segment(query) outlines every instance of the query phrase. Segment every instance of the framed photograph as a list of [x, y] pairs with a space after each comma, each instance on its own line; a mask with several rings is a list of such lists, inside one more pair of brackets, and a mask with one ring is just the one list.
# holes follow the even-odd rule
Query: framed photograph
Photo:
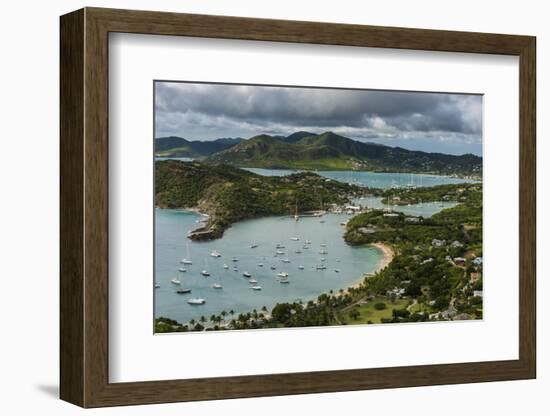
[[536, 377], [535, 202], [535, 37], [90, 8], [61, 16], [61, 399], [85, 407], [92, 407], [523, 379]]

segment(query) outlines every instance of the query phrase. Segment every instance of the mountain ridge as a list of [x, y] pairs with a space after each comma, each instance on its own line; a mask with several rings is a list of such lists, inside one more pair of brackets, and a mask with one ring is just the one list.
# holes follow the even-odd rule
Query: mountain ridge
[[225, 164], [242, 167], [338, 170], [365, 170], [383, 172], [411, 172], [481, 177], [482, 171], [482, 158], [473, 154], [453, 155], [410, 150], [399, 147], [392, 147], [375, 143], [362, 142], [345, 137], [329, 131], [319, 134], [304, 132], [297, 132], [288, 136], [283, 140], [264, 134], [245, 140], [205, 158], [205, 162], [215, 164]]

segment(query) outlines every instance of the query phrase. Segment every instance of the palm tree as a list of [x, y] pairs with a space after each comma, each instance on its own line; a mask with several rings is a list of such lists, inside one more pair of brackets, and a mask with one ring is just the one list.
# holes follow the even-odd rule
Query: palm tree
[[263, 305], [261, 309], [263, 312], [267, 312], [267, 308], [264, 304], [264, 307]]
[[235, 313], [234, 310], [231, 309], [229, 312], [230, 316], [231, 314], [232, 320], [233, 318]]
[[200, 317], [200, 321], [201, 323], [205, 323], [207, 320], [204, 315]]
[[189, 322], [190, 325], [193, 326], [194, 326], [196, 322], [195, 319], [191, 319]]
[[224, 309], [221, 313], [221, 315], [223, 319], [223, 320], [225, 324], [225, 317], [227, 314], [227, 313]]

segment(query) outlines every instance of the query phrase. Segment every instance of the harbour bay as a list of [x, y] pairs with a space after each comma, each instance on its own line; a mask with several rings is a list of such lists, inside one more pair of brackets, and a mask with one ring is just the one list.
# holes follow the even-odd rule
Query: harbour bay
[[[382, 252], [377, 248], [368, 246], [352, 247], [343, 241], [344, 226], [340, 225], [351, 217], [344, 214], [327, 214], [321, 218], [301, 218], [297, 222], [291, 217], [266, 217], [238, 222], [228, 229], [221, 239], [204, 242], [189, 241], [187, 233], [198, 227], [201, 216], [194, 212], [179, 210], [155, 209], [155, 281], [160, 287], [155, 290], [155, 317], [165, 316], [183, 323], [226, 311], [228, 320], [231, 309], [236, 314], [260, 309], [264, 306], [269, 310], [278, 302], [315, 299], [320, 294], [347, 288], [361, 280], [365, 274], [374, 272], [383, 260]], [[363, 186], [390, 188], [400, 177], [399, 186], [411, 180], [410, 175], [361, 172], [330, 172], [336, 180], [347, 181], [351, 178]], [[453, 202], [437, 203], [432, 202], [407, 206], [393, 207], [396, 211], [428, 217], [441, 210], [457, 205]], [[426, 175], [413, 175], [423, 177], [422, 184], [434, 185], [425, 178], [435, 178], [436, 184], [455, 183], [459, 179]], [[375, 208], [382, 208], [381, 197], [366, 197], [353, 202]], [[170, 282], [173, 277], [179, 277], [182, 282], [181, 286], [192, 290], [190, 294], [176, 294], [177, 286]], [[187, 299], [199, 296], [207, 301], [202, 305], [189, 305]], [[277, 277], [278, 272], [288, 272], [289, 284], [281, 284]], [[250, 281], [242, 275], [249, 272], [261, 290], [252, 290]], [[180, 260], [186, 257], [193, 261], [193, 265], [181, 265]], [[279, 250], [285, 254], [276, 255], [276, 243], [285, 246]], [[277, 171], [262, 170], [264, 174], [281, 174]], [[213, 251], [219, 252], [222, 256], [217, 258], [210, 256]], [[201, 276], [201, 270], [207, 270], [211, 276]], [[305, 240], [310, 240], [311, 244], [305, 249]], [[318, 265], [324, 265], [327, 269], [317, 270]], [[214, 284], [222, 285], [221, 289], [212, 288]], [[185, 272], [177, 271], [181, 267], [186, 268]], [[413, 178], [420, 186], [420, 178]], [[253, 243], [258, 247], [250, 248]], [[290, 262], [283, 262], [287, 257]], [[234, 256], [238, 261], [232, 261]]]

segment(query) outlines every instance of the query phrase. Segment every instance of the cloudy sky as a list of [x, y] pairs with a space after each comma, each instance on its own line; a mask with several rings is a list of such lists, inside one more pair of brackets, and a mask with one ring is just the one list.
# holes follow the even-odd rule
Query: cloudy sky
[[476, 95], [442, 94], [407, 92], [298, 88], [164, 82], [155, 82], [155, 137], [178, 136], [191, 140], [212, 140], [224, 137], [237, 137], [248, 138], [259, 134], [286, 135], [302, 130], [318, 133], [331, 131], [356, 140], [381, 143], [391, 146], [399, 146], [409, 149], [456, 154], [472, 153], [482, 155], [482, 96]]

